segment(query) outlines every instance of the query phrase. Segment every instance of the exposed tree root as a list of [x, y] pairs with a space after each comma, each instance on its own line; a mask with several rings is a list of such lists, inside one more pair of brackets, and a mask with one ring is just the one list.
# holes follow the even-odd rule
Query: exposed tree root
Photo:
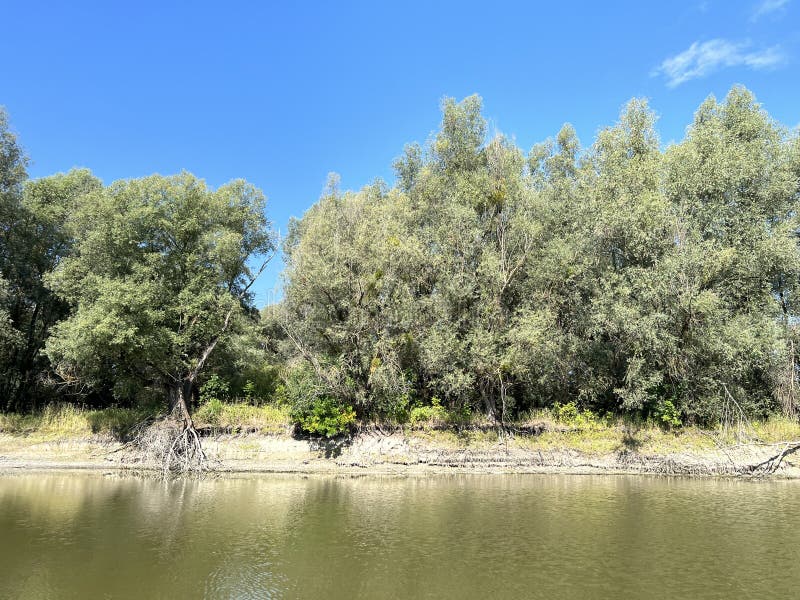
[[139, 462], [151, 464], [160, 464], [164, 476], [198, 473], [202, 473], [208, 469], [208, 460], [201, 443], [199, 435], [191, 419], [176, 419], [172, 414], [158, 418], [146, 420], [134, 428], [131, 439], [127, 444], [137, 455]]
[[792, 441], [779, 444], [784, 446], [782, 450], [757, 464], [748, 466], [747, 469], [750, 474], [756, 477], [761, 476], [765, 476], [773, 474], [780, 468], [783, 461], [786, 457], [800, 450], [800, 441]]

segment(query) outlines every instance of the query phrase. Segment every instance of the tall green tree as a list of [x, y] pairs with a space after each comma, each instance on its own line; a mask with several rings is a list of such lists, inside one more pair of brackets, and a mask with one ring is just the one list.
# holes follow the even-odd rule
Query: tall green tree
[[556, 138], [534, 147], [526, 159], [511, 140], [500, 135], [488, 140], [479, 97], [444, 101], [441, 129], [427, 146], [410, 145], [396, 162], [397, 188], [327, 193], [292, 229], [286, 252], [286, 330], [301, 357], [316, 375], [315, 393], [331, 395], [359, 408], [361, 416], [391, 412], [391, 407], [438, 398], [451, 410], [480, 409], [497, 418], [532, 407], [572, 401], [597, 409], [648, 414], [672, 402], [687, 419], [714, 420], [730, 401], [755, 414], [774, 410], [779, 400], [788, 414], [794, 411], [797, 383], [798, 187], [800, 142], [768, 117], [745, 89], [735, 87], [723, 104], [711, 99], [701, 106], [685, 140], [663, 151], [655, 128], [656, 116], [643, 100], [630, 101], [616, 124], [601, 131], [592, 146], [582, 149], [573, 129], [565, 125]]
[[78, 170], [33, 181], [26, 180], [24, 155], [10, 132], [4, 115], [0, 114], [1, 159], [0, 224], [4, 234], [0, 243], [0, 272], [5, 281], [5, 292], [2, 304], [6, 317], [3, 321], [14, 330], [7, 336], [0, 362], [0, 395], [4, 400], [6, 409], [22, 411], [36, 408], [56, 392], [52, 385], [52, 375], [49, 362], [42, 351], [52, 326], [68, 314], [69, 306], [45, 286], [44, 278], [70, 251], [73, 242], [62, 223], [75, 208], [75, 202], [86, 193], [100, 188], [101, 183], [86, 170]]
[[0, 230], [2, 234], [0, 241], [0, 375], [5, 408], [17, 403], [7, 401], [10, 395], [16, 395], [16, 385], [12, 388], [11, 380], [18, 375], [14, 366], [16, 354], [23, 343], [22, 333], [16, 327], [11, 313], [14, 302], [14, 288], [8, 278], [13, 266], [15, 256], [13, 238], [16, 226], [22, 213], [21, 200], [23, 182], [27, 178], [26, 167], [27, 160], [14, 133], [10, 130], [7, 113], [4, 108], [0, 107]]
[[156, 176], [124, 181], [87, 193], [68, 217], [67, 226], [74, 240], [73, 252], [61, 261], [48, 278], [49, 285], [75, 309], [71, 317], [57, 325], [45, 348], [59, 375], [67, 381], [90, 385], [112, 378], [116, 397], [123, 398], [146, 386], [163, 389], [170, 413], [191, 427], [189, 404], [201, 371], [217, 345], [226, 343], [242, 320], [253, 314], [250, 287], [274, 251], [273, 237], [265, 212], [265, 197], [258, 189], [240, 179], [211, 191], [204, 182], [187, 173], [169, 177]]
[[666, 151], [667, 165], [666, 192], [681, 219], [676, 235], [676, 257], [672, 270], [675, 284], [671, 296], [675, 299], [681, 354], [675, 358], [677, 372], [682, 381], [682, 400], [686, 410], [709, 414], [718, 413], [720, 403], [733, 397], [743, 406], [763, 412], [770, 409], [773, 398], [783, 402], [785, 413], [794, 414], [797, 400], [793, 384], [797, 370], [794, 344], [800, 269], [797, 232], [799, 191], [797, 139], [770, 118], [747, 89], [735, 86], [722, 103], [710, 96], [700, 107], [684, 141]]

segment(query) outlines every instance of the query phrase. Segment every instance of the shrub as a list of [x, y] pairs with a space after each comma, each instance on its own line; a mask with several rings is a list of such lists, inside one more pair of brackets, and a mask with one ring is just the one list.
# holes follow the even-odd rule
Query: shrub
[[580, 410], [574, 402], [570, 402], [566, 404], [556, 404], [554, 408], [556, 420], [561, 423], [578, 427], [591, 428], [600, 425], [606, 425], [610, 423], [607, 417], [602, 417], [596, 413], [589, 409]]
[[447, 411], [442, 407], [440, 398], [433, 397], [431, 406], [422, 406], [418, 405], [411, 409], [409, 417], [409, 422], [412, 426], [421, 425], [431, 426], [446, 423], [448, 415]]
[[281, 375], [281, 381], [276, 387], [272, 398], [274, 403], [281, 405], [288, 405], [294, 407], [301, 407], [308, 403], [308, 399], [318, 396], [317, 391], [318, 382], [314, 373], [306, 365], [293, 365], [286, 368], [285, 372]]
[[304, 431], [326, 437], [333, 437], [345, 432], [354, 421], [356, 414], [352, 407], [344, 405], [331, 398], [317, 398], [307, 405], [296, 407], [292, 412], [292, 418]]
[[674, 404], [671, 400], [662, 400], [657, 406], [655, 412], [656, 419], [660, 424], [668, 429], [680, 427], [682, 424], [681, 414]]
[[213, 399], [220, 400], [228, 399], [230, 388], [228, 383], [216, 374], [212, 374], [209, 378], [200, 388], [200, 398], [202, 402], [207, 402]]
[[255, 396], [256, 392], [256, 387], [255, 383], [251, 380], [247, 380], [242, 390], [246, 401], [248, 402], [252, 402]]
[[556, 419], [560, 422], [566, 424], [574, 424], [577, 420], [580, 413], [577, 406], [573, 401], [566, 404], [558, 404], [554, 407]]
[[413, 395], [409, 393], [405, 393], [396, 397], [393, 402], [388, 403], [387, 408], [377, 416], [385, 421], [394, 422], [400, 424], [409, 422], [411, 416], [411, 412], [414, 404]]

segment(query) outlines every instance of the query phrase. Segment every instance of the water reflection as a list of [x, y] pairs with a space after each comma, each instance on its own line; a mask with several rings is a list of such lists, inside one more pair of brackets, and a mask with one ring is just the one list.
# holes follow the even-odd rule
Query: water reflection
[[95, 474], [31, 474], [0, 476], [0, 598], [152, 598], [444, 598], [670, 598], [795, 597], [799, 582], [800, 500], [797, 483], [582, 476], [445, 476], [422, 478], [335, 478], [288, 476], [226, 478], [172, 482]]

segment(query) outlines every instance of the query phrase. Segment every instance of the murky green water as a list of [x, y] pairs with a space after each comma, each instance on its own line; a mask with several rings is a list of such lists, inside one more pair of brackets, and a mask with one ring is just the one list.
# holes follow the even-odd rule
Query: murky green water
[[135, 478], [89, 474], [29, 474], [0, 476], [0, 598], [541, 598], [564, 599], [624, 598], [800, 598], [800, 483], [577, 476], [445, 476], [422, 478], [304, 478], [297, 476], [269, 476], [166, 483]]

